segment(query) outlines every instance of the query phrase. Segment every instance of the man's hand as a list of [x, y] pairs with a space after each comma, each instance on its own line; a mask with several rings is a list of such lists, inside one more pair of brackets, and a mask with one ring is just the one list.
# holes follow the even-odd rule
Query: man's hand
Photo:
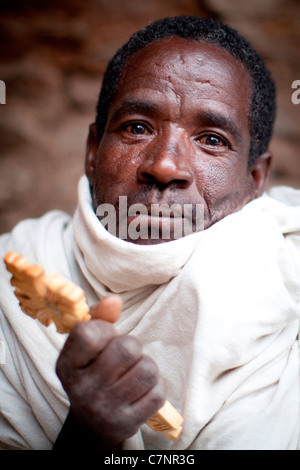
[[132, 336], [125, 335], [119, 336], [112, 324], [99, 318], [107, 317], [110, 308], [115, 312], [119, 309], [117, 296], [112, 296], [105, 299], [91, 311], [93, 319], [76, 325], [71, 331], [57, 362], [56, 371], [69, 398], [71, 406], [70, 411], [72, 419], [91, 431], [103, 449], [116, 449], [121, 447], [123, 441], [136, 433], [142, 423], [148, 420], [163, 404], [165, 400], [165, 388], [156, 364], [151, 358], [143, 354], [142, 346], [139, 340]]

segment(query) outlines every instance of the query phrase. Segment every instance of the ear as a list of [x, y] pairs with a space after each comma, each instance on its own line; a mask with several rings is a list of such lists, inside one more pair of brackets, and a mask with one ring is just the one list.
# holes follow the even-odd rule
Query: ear
[[254, 193], [255, 197], [258, 197], [265, 191], [270, 175], [272, 160], [272, 155], [270, 151], [268, 151], [263, 154], [258, 157], [258, 158], [250, 168], [250, 171], [253, 183]]
[[94, 123], [89, 126], [89, 132], [86, 145], [85, 171], [90, 182], [91, 184], [94, 176], [96, 158], [99, 145], [97, 134], [96, 124]]

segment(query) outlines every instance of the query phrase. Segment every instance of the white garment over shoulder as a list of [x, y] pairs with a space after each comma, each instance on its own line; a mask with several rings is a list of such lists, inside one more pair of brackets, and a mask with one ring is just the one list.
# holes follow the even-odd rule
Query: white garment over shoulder
[[[0, 237], [0, 258], [12, 249], [28, 257], [31, 263], [43, 264], [47, 273], [57, 272], [81, 286], [85, 290], [90, 306], [112, 291], [119, 293], [124, 301], [124, 310], [116, 326], [121, 334], [134, 334], [142, 340], [145, 352], [154, 358], [167, 384], [168, 399], [184, 416], [183, 433], [175, 443], [144, 425], [137, 434], [124, 443], [124, 449], [220, 449], [298, 449], [300, 432], [300, 376], [298, 340], [300, 309], [300, 191], [285, 187], [278, 187], [202, 232], [160, 245], [140, 246], [123, 241], [109, 234], [98, 220], [92, 208], [87, 178], [82, 176], [79, 186], [79, 203], [73, 218], [60, 211], [53, 211], [40, 218], [20, 222], [11, 233]], [[68, 400], [55, 373], [55, 362], [67, 336], [56, 333], [54, 326], [46, 328], [21, 312], [9, 282], [10, 276], [1, 262], [0, 319], [0, 449], [51, 449], [68, 412]]]

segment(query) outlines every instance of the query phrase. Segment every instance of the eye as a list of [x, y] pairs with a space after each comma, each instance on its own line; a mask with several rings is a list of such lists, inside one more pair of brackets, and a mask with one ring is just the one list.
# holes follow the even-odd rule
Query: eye
[[200, 143], [210, 147], [218, 147], [220, 148], [229, 147], [229, 145], [227, 141], [223, 138], [214, 134], [207, 134], [200, 137], [199, 140]]
[[128, 123], [122, 126], [123, 130], [125, 130], [125, 131], [135, 135], [150, 135], [151, 133], [150, 129], [143, 123], [137, 122], [133, 122], [135, 123]]

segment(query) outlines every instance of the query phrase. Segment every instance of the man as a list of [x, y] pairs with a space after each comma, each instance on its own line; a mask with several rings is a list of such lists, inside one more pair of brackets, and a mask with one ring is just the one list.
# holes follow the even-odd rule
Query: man
[[[132, 37], [109, 64], [100, 93], [96, 121], [90, 128], [86, 157], [86, 176], [80, 181], [78, 206], [73, 220], [58, 211], [47, 214], [40, 220], [21, 222], [13, 232], [2, 237], [2, 253], [14, 249], [46, 266], [47, 271], [59, 272], [84, 287], [94, 319], [76, 326], [66, 340], [53, 329], [43, 327], [20, 313], [7, 279], [3, 283], [2, 341], [6, 343], [7, 355], [1, 373], [1, 399], [1, 442], [3, 448], [66, 448], [77, 445], [105, 449], [297, 449], [299, 444], [299, 355], [297, 337], [299, 328], [300, 194], [290, 189], [275, 191], [272, 197], [263, 194], [269, 177], [271, 158], [268, 148], [275, 114], [274, 84], [262, 61], [248, 43], [228, 27], [212, 20], [190, 17], [180, 17], [157, 21]], [[175, 443], [144, 424], [163, 404], [167, 398], [184, 417], [183, 432]], [[117, 309], [121, 300], [123, 305], [121, 317], [114, 326], [101, 319], [108, 302]], [[152, 212], [153, 206], [182, 209], [178, 212]], [[114, 208], [115, 225], [107, 224], [106, 211]], [[127, 210], [124, 222], [121, 196], [126, 197]], [[199, 206], [203, 217], [200, 231], [197, 219]], [[186, 219], [193, 233], [184, 233]], [[53, 370], [59, 354], [56, 370], [64, 391]], [[129, 208], [140, 207], [140, 216]]]

